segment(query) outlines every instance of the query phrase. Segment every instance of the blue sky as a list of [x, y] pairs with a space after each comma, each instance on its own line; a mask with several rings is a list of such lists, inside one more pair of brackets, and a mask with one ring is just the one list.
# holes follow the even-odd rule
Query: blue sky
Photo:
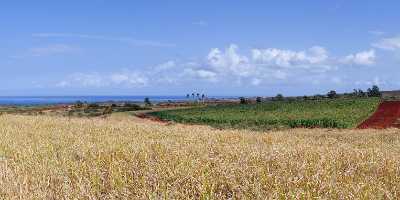
[[270, 96], [279, 93], [286, 95], [296, 95], [324, 93], [332, 89], [342, 92], [358, 88], [365, 89], [376, 83], [384, 90], [400, 89], [400, 2], [395, 0], [378, 1], [372, 0], [350, 0], [246, 1], [211, 0], [193, 1], [151, 1], [70, 0], [66, 1], [2, 1], [0, 8], [0, 66], [0, 96], [13, 95], [183, 95], [193, 91], [214, 95], [259, 95]]

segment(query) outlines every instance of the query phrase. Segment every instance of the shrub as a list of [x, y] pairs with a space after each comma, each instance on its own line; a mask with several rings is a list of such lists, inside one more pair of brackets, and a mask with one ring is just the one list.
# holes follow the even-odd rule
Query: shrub
[[126, 103], [123, 107], [119, 107], [115, 110], [118, 112], [123, 112], [132, 111], [142, 110], [146, 109], [136, 104], [134, 104]]
[[337, 98], [338, 95], [337, 94], [335, 90], [332, 90], [327, 93], [327, 97], [331, 99], [336, 98]]
[[319, 94], [318, 94], [314, 96], [314, 99], [317, 100], [323, 100], [326, 96]]
[[112, 110], [112, 106], [107, 106], [104, 110], [102, 114], [105, 115], [112, 114], [113, 108]]
[[95, 103], [92, 103], [88, 105], [88, 109], [89, 108], [95, 109], [100, 107], [101, 106]]
[[144, 100], [145, 105], [147, 106], [151, 106], [152, 104], [149, 98], [147, 96]]
[[244, 97], [240, 97], [239, 100], [240, 100], [240, 104], [247, 104], [248, 102], [248, 100]]
[[368, 88], [367, 93], [368, 96], [371, 97], [381, 97], [381, 93], [379, 87], [377, 85], [373, 85], [372, 89], [370, 88]]
[[353, 95], [357, 97], [365, 97], [366, 95], [366, 93], [362, 90], [360, 89], [356, 90], [358, 89], [354, 89]]
[[77, 108], [82, 108], [84, 104], [83, 102], [78, 100], [78, 101], [75, 102], [74, 106]]
[[284, 100], [284, 96], [281, 94], [277, 94], [275, 98], [275, 100], [279, 101], [283, 101]]

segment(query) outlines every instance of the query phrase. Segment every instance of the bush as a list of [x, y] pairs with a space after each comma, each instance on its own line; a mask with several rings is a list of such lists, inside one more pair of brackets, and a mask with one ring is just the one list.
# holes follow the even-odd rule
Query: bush
[[147, 96], [144, 100], [145, 105], [148, 106], [152, 106], [152, 104], [149, 98]]
[[112, 106], [109, 106], [105, 108], [102, 114], [105, 115], [112, 114], [113, 111]]
[[356, 90], [358, 89], [354, 89], [353, 95], [357, 97], [365, 97], [366, 95], [366, 93], [362, 90], [360, 89]]
[[283, 101], [284, 100], [284, 96], [281, 94], [277, 94], [275, 98], [276, 101]]
[[117, 112], [122, 112], [133, 111], [141, 110], [145, 109], [140, 106], [136, 104], [130, 104], [128, 103], [126, 104], [122, 107], [117, 108]]
[[371, 97], [381, 97], [381, 93], [379, 87], [377, 85], [373, 85], [372, 89], [370, 88], [368, 88], [367, 93], [368, 96]]
[[261, 103], [262, 102], [262, 98], [260, 97], [256, 97], [256, 101], [257, 103]]
[[140, 109], [142, 108], [140, 106], [136, 104], [127, 103], [123, 106], [125, 107], [139, 110]]
[[80, 101], [75, 101], [77, 102], [73, 105], [77, 108], [82, 108], [84, 104], [84, 103]]
[[294, 128], [346, 128], [346, 125], [338, 122], [337, 120], [328, 118], [324, 118], [320, 119], [305, 119], [289, 120], [285, 123], [287, 123], [289, 127]]
[[331, 99], [336, 98], [337, 98], [338, 95], [337, 94], [335, 90], [332, 90], [327, 93], [327, 97]]
[[242, 97], [240, 97], [239, 100], [240, 100], [240, 104], [247, 104], [248, 102], [248, 100], [246, 98]]
[[88, 109], [89, 108], [95, 109], [100, 107], [101, 106], [95, 103], [92, 103], [88, 105]]

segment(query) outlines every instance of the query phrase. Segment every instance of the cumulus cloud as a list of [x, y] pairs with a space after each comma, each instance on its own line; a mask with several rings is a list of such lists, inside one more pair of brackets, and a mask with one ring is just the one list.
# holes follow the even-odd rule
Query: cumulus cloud
[[379, 77], [375, 77], [371, 80], [361, 81], [356, 81], [355, 84], [359, 86], [367, 86], [376, 85], [380, 86], [388, 84], [383, 80]]
[[[141, 68], [133, 70], [123, 70], [118, 72], [106, 73], [102, 73], [74, 74], [63, 80], [58, 83], [58, 87], [72, 87], [81, 85], [85, 87], [100, 87], [107, 86], [130, 87], [140, 87], [175, 84], [178, 85], [190, 84], [194, 82], [238, 84], [246, 84], [256, 86], [271, 84], [281, 82], [294, 81], [290, 78], [305, 80], [309, 77], [322, 75], [329, 71], [338, 69], [339, 65], [370, 65], [375, 63], [375, 51], [371, 50], [352, 54], [341, 59], [330, 57], [328, 52], [324, 47], [316, 46], [300, 51], [295, 51], [287, 49], [268, 48], [266, 49], [252, 49], [248, 52], [242, 53], [237, 45], [232, 44], [224, 49], [216, 48], [211, 49], [203, 59], [188, 61], [181, 61], [171, 60], [154, 66]], [[342, 81], [336, 78], [330, 81], [338, 84]]]
[[374, 50], [370, 49], [372, 50], [367, 51], [363, 51], [355, 54], [351, 54], [342, 59], [341, 61], [346, 64], [357, 65], [371, 65], [375, 64], [376, 55]]
[[254, 65], [251, 65], [249, 59], [245, 56], [241, 55], [237, 52], [238, 50], [238, 45], [233, 44], [226, 48], [224, 52], [217, 48], [212, 49], [209, 53], [207, 57], [207, 64], [214, 70], [218, 72], [223, 75], [224, 74], [232, 74], [232, 75], [245, 77], [250, 75], [254, 69]]
[[343, 84], [343, 81], [341, 77], [332, 77], [331, 80], [333, 83], [338, 85]]
[[119, 73], [115, 73], [110, 76], [111, 83], [119, 85], [123, 84], [127, 86], [145, 86], [147, 85], [149, 81], [148, 77], [145, 76], [139, 72], [121, 72]]
[[184, 74], [194, 78], [197, 78], [206, 80], [214, 82], [217, 81], [217, 73], [210, 71], [202, 69], [193, 69], [189, 68], [184, 70]]
[[133, 72], [120, 72], [116, 73], [109, 74], [91, 73], [76, 73], [69, 76], [65, 79], [56, 84], [57, 87], [85, 87], [90, 88], [95, 87], [118, 86], [135, 87], [139, 87], [147, 85], [148, 81], [147, 77], [143, 76], [139, 73]]
[[251, 84], [255, 86], [257, 86], [261, 84], [262, 82], [262, 80], [258, 78], [255, 78], [251, 80]]
[[385, 38], [377, 42], [372, 44], [374, 47], [386, 50], [396, 50], [400, 49], [400, 36], [396, 36], [398, 37]]
[[372, 30], [367, 32], [369, 33], [369, 34], [377, 36], [381, 36], [385, 34], [385, 32], [378, 30]]
[[252, 49], [252, 57], [254, 61], [264, 63], [264, 64], [275, 65], [281, 67], [290, 67], [307, 64], [310, 65], [316, 64], [320, 64], [326, 61], [328, 57], [328, 54], [325, 48], [319, 46], [315, 46], [305, 51], [297, 51], [277, 49], [273, 48], [265, 49]]
[[160, 64], [155, 67], [155, 70], [158, 71], [168, 70], [173, 68], [176, 67], [176, 62], [174, 61], [167, 61], [167, 62]]

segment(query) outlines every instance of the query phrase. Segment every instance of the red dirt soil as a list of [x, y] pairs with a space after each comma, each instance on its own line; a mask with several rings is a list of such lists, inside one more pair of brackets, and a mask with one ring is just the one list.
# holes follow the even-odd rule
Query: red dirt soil
[[145, 113], [138, 113], [140, 114], [136, 114], [135, 116], [142, 119], [147, 119], [155, 122], [164, 123], [169, 123], [169, 121], [164, 120], [154, 116], [151, 116]]
[[381, 103], [376, 111], [373, 115], [358, 126], [358, 128], [363, 129], [370, 129], [368, 128], [377, 129], [382, 129], [394, 127], [395, 128], [400, 128], [400, 101], [386, 101]]

